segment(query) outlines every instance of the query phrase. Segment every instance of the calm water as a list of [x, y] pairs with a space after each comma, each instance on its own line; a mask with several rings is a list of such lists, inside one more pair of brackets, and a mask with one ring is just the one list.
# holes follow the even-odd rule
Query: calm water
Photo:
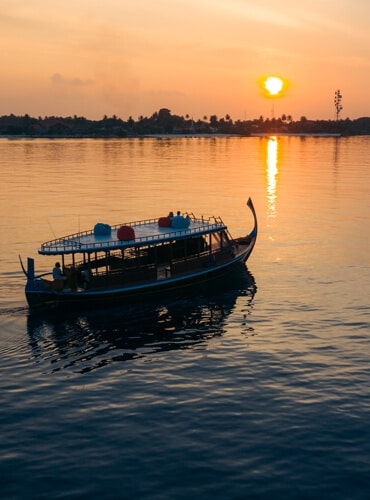
[[[368, 498], [370, 490], [370, 377], [369, 260], [370, 138], [197, 138], [110, 140], [0, 140], [0, 232], [0, 402], [0, 477], [2, 498], [125, 498], [129, 499]], [[239, 270], [229, 281], [194, 290], [192, 294], [131, 306], [62, 315], [31, 315], [26, 307], [18, 255], [35, 257], [38, 271], [49, 271], [54, 261], [36, 255], [41, 242], [103, 222], [112, 224], [167, 214], [169, 210], [187, 210], [199, 215], [221, 215], [235, 237], [246, 233], [253, 221], [244, 203], [252, 197], [259, 217], [260, 236], [246, 270]]]

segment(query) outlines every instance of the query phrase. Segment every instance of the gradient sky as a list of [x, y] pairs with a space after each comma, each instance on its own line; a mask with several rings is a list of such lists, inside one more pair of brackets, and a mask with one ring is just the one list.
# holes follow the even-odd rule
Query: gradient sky
[[284, 96], [274, 99], [275, 117], [284, 113], [298, 120], [302, 116], [312, 119], [335, 119], [334, 92], [340, 88], [343, 97], [341, 117], [354, 119], [363, 116], [370, 116], [370, 0], [120, 0], [0, 0], [0, 33], [1, 55], [0, 80], [0, 115], [9, 114], [39, 116], [84, 116], [93, 119], [116, 115], [122, 118], [148, 116], [164, 107], [179, 115], [189, 115], [196, 119], [215, 114], [220, 118], [228, 114], [235, 120], [271, 116], [272, 101], [262, 95], [258, 82], [262, 75], [279, 75], [289, 80], [289, 86]]

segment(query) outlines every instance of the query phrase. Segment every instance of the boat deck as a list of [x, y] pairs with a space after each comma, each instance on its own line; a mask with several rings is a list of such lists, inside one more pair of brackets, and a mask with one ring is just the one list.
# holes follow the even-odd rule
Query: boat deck
[[198, 236], [215, 232], [227, 229], [221, 219], [214, 217], [210, 219], [201, 219], [191, 218], [189, 228], [184, 228], [160, 227], [157, 219], [123, 224], [133, 228], [135, 233], [135, 239], [120, 241], [117, 236], [118, 231], [122, 225], [112, 226], [110, 235], [100, 236], [94, 234], [94, 231], [81, 232], [47, 242], [42, 244], [39, 250], [39, 254], [55, 255], [119, 249], [137, 246], [154, 245], [171, 240], [184, 239], [194, 236]]

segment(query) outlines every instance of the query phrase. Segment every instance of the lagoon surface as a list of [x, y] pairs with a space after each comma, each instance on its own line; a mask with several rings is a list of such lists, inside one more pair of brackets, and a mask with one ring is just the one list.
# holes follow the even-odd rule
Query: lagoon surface
[[[370, 154], [370, 137], [334, 138], [287, 137], [243, 138], [163, 138], [92, 140], [0, 139], [1, 218], [0, 261], [0, 465], [1, 497], [5, 499], [95, 498], [166, 499], [327, 498], [368, 499], [370, 488], [370, 270]], [[73, 313], [30, 314], [24, 299], [24, 278], [17, 255], [35, 257], [38, 272], [50, 271], [54, 261], [36, 254], [41, 242], [94, 226], [98, 222], [113, 224], [165, 215], [172, 209], [222, 217], [235, 237], [247, 233], [253, 222], [245, 201], [251, 195], [259, 218], [259, 238], [245, 270], [232, 275], [228, 281], [193, 290], [189, 295], [159, 298], [149, 303]]]

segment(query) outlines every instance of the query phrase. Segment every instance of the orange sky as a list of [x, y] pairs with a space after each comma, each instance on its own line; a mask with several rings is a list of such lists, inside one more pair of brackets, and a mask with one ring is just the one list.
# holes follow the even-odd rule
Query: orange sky
[[275, 117], [285, 113], [298, 120], [302, 116], [312, 119], [335, 119], [334, 92], [340, 88], [343, 97], [341, 117], [354, 119], [363, 116], [370, 116], [369, 84], [370, 80], [370, 0], [185, 0], [63, 0], [58, 2], [47, 0], [0, 0], [0, 39], [1, 49], [0, 84], [0, 115], [28, 113], [32, 116], [69, 115], [82, 115], [94, 120], [114, 114], [122, 118], [148, 116], [163, 107], [169, 108], [173, 114], [190, 115], [195, 119], [212, 114], [222, 117], [228, 114], [234, 119], [247, 119], [271, 116], [272, 101], [262, 95], [258, 82], [262, 75], [276, 74], [290, 80], [285, 96], [274, 100]]

